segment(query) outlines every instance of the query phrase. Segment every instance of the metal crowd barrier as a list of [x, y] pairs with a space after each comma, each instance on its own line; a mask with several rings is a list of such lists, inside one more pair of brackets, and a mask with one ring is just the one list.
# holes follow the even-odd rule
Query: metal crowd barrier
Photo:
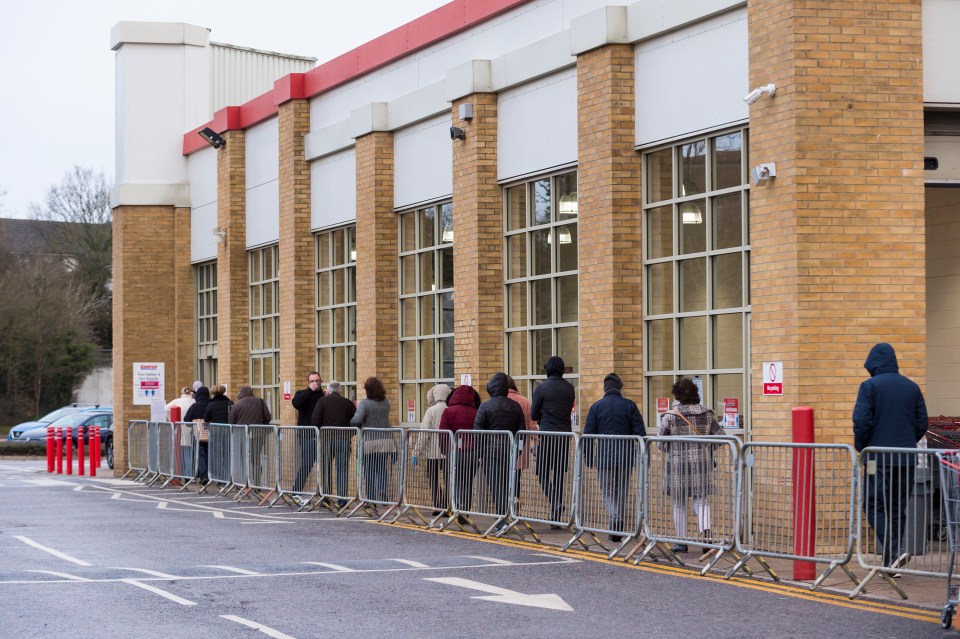
[[461, 430], [454, 433], [454, 451], [452, 457], [451, 498], [451, 516], [441, 527], [441, 531], [455, 521], [461, 526], [468, 525], [479, 531], [470, 516], [494, 517], [494, 523], [482, 534], [486, 536], [495, 531], [501, 533], [512, 527], [508, 522], [511, 516], [511, 503], [514, 493], [513, 461], [516, 451], [514, 436], [510, 431]]
[[[666, 436], [647, 438], [645, 467], [647, 480], [645, 489], [643, 530], [647, 545], [633, 563], [637, 564], [658, 547], [681, 566], [684, 560], [677, 555], [685, 545], [704, 549], [700, 559], [708, 562], [700, 572], [704, 576], [723, 555], [734, 548], [736, 535], [735, 514], [739, 441], [734, 437], [695, 437]], [[641, 542], [628, 557], [639, 549]], [[690, 518], [691, 508], [695, 516]]]
[[176, 478], [182, 481], [181, 491], [195, 481], [197, 477], [198, 447], [196, 425], [191, 422], [179, 422], [171, 424], [173, 429], [172, 454], [173, 459], [172, 470], [168, 483]]
[[351, 507], [359, 497], [359, 453], [360, 429], [353, 427], [321, 427], [319, 434], [319, 446], [318, 477], [320, 501], [311, 506], [311, 510], [321, 503], [341, 514]]
[[861, 481], [859, 493], [857, 555], [860, 565], [869, 571], [858, 587], [850, 593], [850, 599], [859, 596], [873, 579], [880, 575], [904, 600], [908, 596], [893, 577], [900, 574], [944, 578], [948, 575], [950, 556], [946, 521], [941, 503], [937, 451], [932, 449], [868, 447], [862, 451], [859, 460]]
[[162, 478], [166, 479], [162, 486], [166, 486], [173, 478], [175, 461], [173, 448], [174, 440], [174, 425], [169, 422], [158, 422], [158, 459], [159, 471], [157, 475], [150, 483], [151, 485]]
[[379, 513], [378, 506], [387, 508], [379, 517], [381, 521], [394, 510], [398, 508], [403, 496], [403, 475], [406, 439], [403, 428], [365, 428], [360, 431], [360, 481], [359, 502], [347, 516], [351, 516], [361, 508], [372, 506], [374, 511]]
[[319, 440], [319, 428], [312, 426], [278, 426], [277, 431], [277, 497], [270, 503], [271, 507], [280, 499], [290, 497], [298, 507], [303, 508], [319, 493], [319, 474], [317, 465]]
[[277, 427], [270, 425], [252, 425], [245, 425], [247, 436], [247, 489], [240, 494], [245, 496], [255, 491], [262, 496], [260, 504], [264, 504], [277, 490]]
[[231, 425], [212, 423], [209, 426], [209, 438], [207, 444], [207, 474], [210, 481], [201, 489], [201, 493], [213, 482], [222, 486], [220, 490], [221, 494], [229, 490], [233, 483], [231, 469]]
[[229, 425], [230, 441], [230, 476], [231, 482], [230, 487], [238, 489], [238, 501], [244, 494], [248, 487], [248, 447], [247, 426], [241, 425]]
[[533, 431], [519, 431], [516, 436], [516, 448], [512, 459], [510, 517], [508, 528], [497, 532], [499, 536], [514, 528], [521, 522], [537, 541], [541, 540], [529, 525], [533, 522], [547, 524], [556, 529], [568, 527], [573, 519], [575, 507], [574, 502], [575, 459], [578, 437], [572, 433]]
[[644, 441], [640, 436], [584, 435], [579, 438], [576, 448], [576, 461], [574, 474], [575, 534], [562, 549], [567, 549], [585, 534], [589, 534], [597, 545], [606, 550], [606, 546], [597, 538], [597, 534], [606, 534], [616, 546], [608, 552], [608, 558], [612, 559], [634, 538], [639, 534], [643, 514], [642, 489], [645, 480], [643, 460], [645, 449]]
[[816, 590], [835, 569], [841, 568], [856, 586], [860, 582], [847, 566], [851, 559], [856, 535], [855, 519], [857, 455], [850, 445], [833, 444], [748, 443], [741, 450], [738, 470], [740, 481], [737, 492], [736, 519], [739, 525], [735, 546], [742, 557], [725, 576], [732, 577], [753, 557], [776, 582], [780, 578], [764, 559], [771, 558], [806, 561], [828, 565], [811, 585], [811, 590]]
[[148, 433], [147, 435], [148, 426], [146, 421], [130, 420], [128, 424], [127, 435], [128, 457], [128, 469], [121, 479], [123, 479], [136, 472], [135, 481], [144, 476], [148, 471]]
[[160, 452], [159, 454], [160, 445], [159, 424], [156, 422], [147, 422], [147, 476], [151, 476], [151, 484], [160, 474]]
[[[453, 435], [451, 431], [431, 429], [410, 429], [406, 431], [407, 442], [406, 453], [403, 463], [404, 483], [402, 507], [392, 522], [397, 522], [402, 516], [414, 514], [429, 528], [450, 512], [450, 491], [449, 472], [453, 447]], [[428, 522], [422, 515], [421, 511], [431, 512], [432, 519]]]

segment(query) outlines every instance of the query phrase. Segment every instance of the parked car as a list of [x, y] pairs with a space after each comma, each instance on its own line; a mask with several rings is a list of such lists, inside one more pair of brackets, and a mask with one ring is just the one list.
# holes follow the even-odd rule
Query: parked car
[[77, 444], [79, 428], [84, 426], [84, 442], [89, 443], [89, 428], [95, 426], [100, 427], [101, 445], [105, 447], [106, 452], [105, 456], [109, 468], [114, 468], [113, 429], [113, 415], [112, 410], [96, 410], [92, 409], [66, 415], [51, 423], [27, 431], [21, 434], [18, 440], [25, 443], [47, 443], [47, 427], [70, 429], [71, 436], [74, 446]]
[[34, 421], [21, 423], [11, 428], [8, 434], [7, 441], [11, 442], [20, 441], [20, 437], [27, 431], [40, 427], [49, 425], [63, 417], [74, 413], [95, 410], [112, 411], [112, 406], [93, 404], [74, 403], [55, 410], [41, 417]]

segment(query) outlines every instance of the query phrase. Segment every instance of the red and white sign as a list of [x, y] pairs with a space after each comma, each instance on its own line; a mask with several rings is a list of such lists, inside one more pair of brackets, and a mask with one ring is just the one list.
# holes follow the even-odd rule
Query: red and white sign
[[724, 421], [723, 426], [726, 428], [739, 428], [739, 398], [723, 398], [724, 414]]
[[669, 410], [669, 398], [657, 398], [657, 414], [666, 414]]
[[416, 422], [416, 413], [415, 400], [411, 399], [407, 401], [407, 422], [411, 423]]
[[763, 395], [783, 395], [783, 365], [781, 360], [777, 362], [763, 362]]
[[283, 397], [284, 401], [291, 401], [291, 382], [286, 380], [283, 384]]
[[155, 400], [164, 403], [164, 374], [165, 364], [161, 362], [134, 362], [133, 367], [133, 405], [151, 405]]

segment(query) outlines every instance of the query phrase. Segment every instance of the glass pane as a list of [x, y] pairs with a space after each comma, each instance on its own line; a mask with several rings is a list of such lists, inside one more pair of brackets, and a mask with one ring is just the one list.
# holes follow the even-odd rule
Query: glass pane
[[334, 379], [339, 380], [343, 379], [345, 375], [345, 347], [337, 347], [332, 349], [333, 365], [333, 373]]
[[506, 195], [507, 207], [507, 230], [518, 230], [526, 227], [526, 185], [519, 185], [507, 189]]
[[332, 283], [333, 304], [342, 304], [346, 302], [344, 280], [344, 271], [343, 268], [328, 272]]
[[552, 280], [548, 278], [545, 279], [535, 280], [530, 283], [532, 318], [534, 325], [553, 324], [552, 311], [551, 286]]
[[440, 205], [441, 213], [440, 223], [441, 225], [441, 243], [450, 243], [454, 241], [453, 213], [452, 208], [452, 203], [447, 203]]
[[276, 347], [273, 339], [274, 335], [273, 325], [274, 319], [271, 317], [263, 320], [263, 349], [271, 349]]
[[420, 233], [420, 241], [419, 248], [426, 248], [436, 245], [436, 239], [435, 235], [436, 227], [436, 208], [431, 206], [419, 211]]
[[527, 273], [526, 264], [526, 234], [508, 235], [507, 242], [507, 278], [510, 279], [525, 277]]
[[680, 357], [679, 368], [684, 370], [703, 369], [707, 368], [706, 329], [706, 316], [688, 317], [679, 319], [679, 343]]
[[344, 270], [344, 275], [346, 282], [345, 286], [346, 288], [346, 302], [356, 302], [356, 267], [349, 267]]
[[525, 331], [507, 333], [508, 359], [507, 372], [512, 376], [522, 376], [528, 374], [527, 349], [527, 332]]
[[[724, 428], [743, 428], [745, 410], [743, 384], [743, 374], [724, 374], [713, 376], [713, 402], [718, 420]], [[732, 414], [728, 419], [724, 411], [724, 398], [734, 398], [738, 400], [737, 406], [739, 411], [735, 418]]]
[[261, 251], [253, 251], [249, 253], [250, 258], [249, 265], [249, 281], [252, 283], [257, 282], [261, 280]]
[[401, 388], [401, 421], [405, 423], [411, 423], [416, 421], [417, 417], [417, 384], [404, 384]]
[[558, 201], [557, 210], [557, 217], [558, 221], [568, 220], [576, 217], [578, 213], [577, 184], [577, 172], [572, 172], [555, 177], [556, 183]]
[[687, 253], [702, 252], [706, 250], [705, 200], [697, 200], [682, 203], [678, 205], [678, 213], [680, 220], [680, 254]]
[[442, 318], [441, 333], [453, 333], [455, 317], [454, 304], [455, 300], [454, 297], [455, 293], [453, 291], [441, 294]]
[[706, 262], [705, 258], [689, 260], [679, 262], [680, 312], [686, 312], [706, 310], [706, 274], [705, 270]]
[[672, 166], [673, 148], [668, 148], [646, 155], [646, 168], [647, 202], [656, 202], [669, 199], [673, 197], [672, 182], [673, 177]]
[[347, 240], [348, 254], [347, 256], [348, 262], [352, 263], [356, 261], [356, 232], [355, 227], [352, 226], [345, 229]]
[[529, 374], [540, 375], [545, 375], [544, 367], [548, 358], [554, 354], [552, 340], [552, 329], [541, 329], [539, 330], [530, 331], [530, 337], [532, 348], [532, 359], [530, 363], [530, 367]]
[[346, 308], [348, 339], [347, 341], [352, 342], [356, 342], [356, 306], [348, 306]]
[[356, 382], [356, 346], [346, 346], [346, 365], [345, 380], [351, 382]]
[[401, 252], [411, 251], [416, 249], [416, 215], [412, 211], [401, 215], [400, 223], [401, 229]]
[[409, 255], [401, 258], [401, 294], [416, 293], [416, 255]]
[[648, 435], [656, 434], [659, 426], [659, 416], [657, 406], [657, 398], [663, 398], [667, 399], [667, 407], [672, 406], [674, 399], [671, 394], [671, 390], [674, 380], [672, 376], [656, 376], [645, 378], [646, 389], [648, 397], [646, 412], [643, 413]]
[[332, 251], [332, 265], [340, 265], [345, 263], [345, 242], [343, 230], [337, 230], [332, 233], [333, 246]]
[[250, 348], [255, 351], [263, 349], [262, 342], [262, 329], [261, 320], [253, 320], [250, 325], [251, 329], [250, 340]]
[[442, 368], [441, 373], [442, 378], [450, 379], [454, 378], [455, 359], [454, 342], [454, 338], [451, 336], [440, 339]]
[[673, 252], [673, 207], [668, 205], [649, 210], [647, 214], [647, 259], [653, 259], [671, 256]]
[[454, 282], [453, 248], [445, 248], [440, 251], [441, 270], [440, 285], [441, 289], [453, 289]]
[[704, 193], [706, 189], [706, 168], [705, 164], [706, 154], [706, 140], [699, 140], [692, 143], [683, 145], [679, 148], [680, 156], [679, 160], [680, 180], [680, 190], [679, 197], [682, 197]]
[[721, 249], [742, 246], [742, 222], [744, 217], [741, 204], [741, 193], [734, 193], [729, 195], [712, 198], [713, 237], [713, 249]]
[[730, 253], [713, 257], [713, 308], [717, 309], [724, 308], [740, 307], [743, 303], [742, 257], [742, 253]]
[[277, 373], [274, 364], [275, 364], [275, 360], [274, 356], [268, 356], [263, 359], [263, 383], [266, 385], [277, 384]]
[[516, 284], [507, 285], [507, 298], [508, 302], [507, 317], [507, 327], [518, 327], [527, 325], [527, 310], [526, 306], [527, 300], [527, 282], [521, 282]]
[[253, 358], [251, 361], [251, 384], [255, 386], [260, 386], [263, 382], [261, 362], [261, 358]]
[[323, 379], [332, 379], [332, 368], [331, 355], [332, 349], [328, 348], [319, 349], [319, 371]]
[[549, 274], [551, 270], [550, 247], [551, 249], [551, 229], [541, 229], [527, 234], [530, 238], [532, 255], [532, 271], [531, 275], [538, 275]]
[[422, 292], [436, 290], [435, 254], [432, 250], [424, 253], [419, 253], [420, 277], [420, 286], [419, 290]]
[[713, 317], [713, 344], [714, 356], [713, 369], [743, 368], [743, 317], [741, 313], [730, 314], [718, 315]]
[[253, 285], [250, 290], [250, 317], [258, 317], [262, 315], [262, 309], [261, 300], [262, 290], [259, 285]]
[[741, 165], [742, 139], [740, 131], [717, 137], [714, 144], [715, 148], [715, 155], [713, 165], [713, 189], [722, 189], [742, 184], [743, 175]]
[[550, 179], [544, 179], [536, 181], [532, 184], [534, 201], [533, 202], [533, 225], [547, 224], [552, 221], [551, 208], [551, 186]]
[[556, 279], [557, 293], [557, 322], [576, 322], [578, 319], [578, 278], [575, 274], [571, 276], [561, 277]]
[[577, 224], [567, 224], [556, 227], [555, 231], [557, 240], [557, 272], [576, 270], [578, 266], [577, 235]]
[[333, 337], [335, 343], [342, 343], [346, 341], [346, 316], [345, 309], [341, 307], [333, 309]]
[[279, 250], [277, 246], [269, 248], [266, 252], [266, 258], [264, 270], [266, 279], [275, 279], [278, 274], [277, 267], [278, 269], [278, 260]]
[[651, 264], [647, 269], [647, 286], [648, 314], [653, 315], [673, 313], [673, 262]]
[[405, 298], [400, 301], [401, 307], [401, 337], [411, 337], [417, 335], [416, 316], [416, 310], [417, 302], [416, 298]]
[[420, 335], [430, 335], [435, 333], [435, 295], [427, 295], [419, 298], [420, 328]]
[[654, 371], [673, 370], [673, 329], [674, 323], [672, 319], [651, 321], [648, 324], [648, 369]]
[[332, 318], [331, 311], [327, 310], [318, 311], [318, 344], [326, 344], [331, 343], [330, 341], [332, 334], [331, 330], [332, 322]]
[[557, 329], [558, 345], [558, 354], [564, 361], [567, 370], [565, 373], [577, 374], [579, 370], [578, 339], [578, 327], [565, 327]]
[[416, 366], [417, 362], [417, 341], [405, 341], [401, 343], [401, 379], [417, 379], [417, 374]]
[[435, 348], [435, 340], [431, 339], [419, 341], [420, 355], [420, 375], [424, 378], [434, 378], [436, 375], [436, 362], [434, 350]]

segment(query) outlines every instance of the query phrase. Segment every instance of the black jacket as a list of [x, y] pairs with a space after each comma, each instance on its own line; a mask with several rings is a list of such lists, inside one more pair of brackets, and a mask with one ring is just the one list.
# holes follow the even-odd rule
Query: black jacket
[[538, 422], [540, 430], [551, 432], [572, 432], [571, 415], [576, 395], [573, 385], [563, 379], [564, 362], [560, 357], [554, 356], [549, 358], [545, 366], [545, 370], [548, 378], [536, 386], [532, 397], [531, 414], [531, 419]]
[[509, 389], [506, 373], [498, 372], [491, 378], [486, 387], [487, 391], [490, 395], [490, 399], [482, 403], [476, 414], [474, 425], [474, 430], [507, 430], [514, 433], [525, 429], [525, 420], [522, 408], [517, 402], [506, 397]]
[[293, 406], [297, 411], [297, 426], [307, 426], [311, 425], [311, 419], [317, 403], [325, 394], [321, 388], [314, 392], [308, 388], [297, 391], [294, 395], [291, 402]]
[[210, 393], [207, 387], [202, 386], [195, 391], [195, 402], [187, 410], [186, 414], [182, 417], [183, 421], [188, 422], [203, 418], [207, 407], [210, 401]]
[[[871, 378], [861, 383], [853, 414], [855, 448], [859, 451], [869, 446], [913, 448], [926, 432], [928, 427], [928, 417], [922, 392], [917, 384], [899, 373], [898, 363], [893, 347], [886, 343], [879, 343], [872, 348], [863, 366], [871, 374]], [[912, 458], [906, 462], [912, 463]]]
[[344, 397], [338, 393], [331, 393], [323, 396], [316, 403], [310, 419], [307, 424], [320, 427], [329, 426], [349, 427], [351, 421], [357, 410], [355, 404], [349, 399]]
[[206, 422], [211, 423], [225, 424], [229, 423], [229, 412], [233, 402], [225, 395], [215, 395], [209, 402], [205, 410], [203, 417]]
[[[604, 381], [605, 396], [592, 405], [588, 413], [583, 435], [592, 435], [645, 436], [646, 432], [642, 416], [635, 402], [623, 397], [621, 393], [622, 384], [618, 376], [611, 374]], [[636, 440], [604, 439], [597, 442], [596, 464], [600, 469], [629, 468], [634, 465], [639, 449], [639, 444]], [[585, 462], [590, 466], [594, 465], [593, 449], [595, 440], [590, 437], [583, 440]]]

